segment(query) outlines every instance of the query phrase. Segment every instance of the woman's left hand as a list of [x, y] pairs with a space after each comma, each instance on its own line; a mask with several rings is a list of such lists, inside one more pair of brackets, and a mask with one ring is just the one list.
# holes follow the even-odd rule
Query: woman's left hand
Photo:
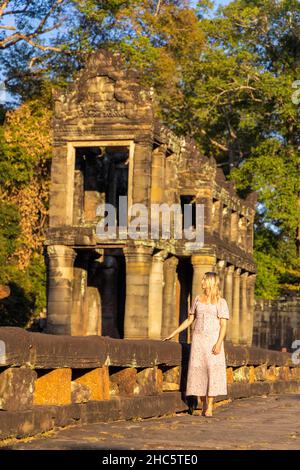
[[212, 353], [216, 355], [220, 353], [221, 349], [221, 345], [218, 343], [217, 343], [213, 346], [212, 351]]

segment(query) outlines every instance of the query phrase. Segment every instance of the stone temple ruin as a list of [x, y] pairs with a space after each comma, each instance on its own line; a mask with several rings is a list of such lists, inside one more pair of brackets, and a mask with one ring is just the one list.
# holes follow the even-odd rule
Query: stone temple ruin
[[[53, 127], [54, 149], [51, 173], [50, 214], [45, 243], [45, 253], [47, 268], [47, 332], [55, 334], [80, 335], [98, 335], [129, 339], [159, 339], [167, 335], [186, 318], [192, 300], [199, 292], [201, 277], [205, 271], [216, 271], [220, 273], [223, 294], [227, 300], [231, 314], [226, 339], [236, 344], [252, 344], [255, 268], [253, 257], [253, 223], [255, 211], [256, 194], [252, 193], [245, 200], [238, 197], [232, 182], [228, 182], [214, 159], [202, 156], [192, 140], [176, 137], [155, 118], [153, 92], [140, 87], [136, 73], [125, 69], [118, 55], [101, 50], [91, 55], [75, 81], [63, 92], [55, 92]], [[204, 204], [204, 245], [195, 250], [191, 248], [190, 240], [173, 238], [154, 240], [147, 236], [135, 241], [129, 238], [104, 239], [97, 236], [96, 227], [99, 220], [97, 209], [100, 203], [108, 202], [117, 208], [119, 196], [128, 196], [128, 204], [141, 203], [150, 208], [150, 203], [182, 204]], [[191, 332], [186, 330], [176, 340], [189, 341]], [[120, 215], [117, 210], [117, 224]]]

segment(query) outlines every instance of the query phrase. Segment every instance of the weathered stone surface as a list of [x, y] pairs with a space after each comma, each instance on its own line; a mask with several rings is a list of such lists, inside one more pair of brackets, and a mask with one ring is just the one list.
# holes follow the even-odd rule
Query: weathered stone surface
[[27, 332], [20, 328], [0, 327], [0, 340], [4, 341], [6, 348], [5, 363], [0, 365], [8, 365], [21, 366], [27, 364], [34, 368], [54, 369], [55, 368], [68, 367], [76, 369], [88, 369], [105, 366], [152, 367], [161, 364], [175, 366], [181, 363], [183, 357], [187, 356], [189, 349], [189, 345], [181, 345], [177, 343], [152, 340], [121, 340], [112, 338], [96, 336], [76, 337]]
[[227, 380], [227, 384], [232, 384], [234, 380], [233, 371], [232, 367], [227, 367], [226, 370]]
[[266, 372], [266, 380], [271, 381], [278, 380], [279, 378], [280, 368], [278, 367], [272, 366], [268, 368]]
[[182, 400], [182, 396], [180, 392], [164, 392], [163, 394], [154, 396], [147, 396], [146, 400], [144, 396], [136, 397], [133, 399], [122, 397], [120, 399], [120, 415], [121, 419], [132, 419], [135, 417], [147, 418], [155, 416], [161, 416], [165, 414], [172, 413], [175, 411], [182, 411], [188, 408], [184, 401]]
[[36, 405], [63, 405], [71, 403], [71, 369], [67, 368], [63, 368], [59, 369], [56, 369], [52, 371], [44, 373], [44, 374], [36, 379], [35, 384], [34, 398], [33, 403]]
[[93, 370], [89, 371], [74, 380], [79, 384], [83, 384], [87, 386], [91, 391], [91, 395], [90, 400], [109, 400], [109, 376], [107, 367], [103, 367], [101, 368], [97, 368]]
[[91, 401], [85, 404], [81, 404], [81, 422], [85, 424], [86, 423], [104, 422], [115, 421], [120, 419], [120, 403], [117, 398], [109, 400], [95, 401]]
[[[18, 328], [0, 327], [0, 340], [4, 341], [6, 347], [5, 360], [5, 365], [23, 366], [27, 364], [32, 368], [54, 369], [64, 367], [78, 369], [89, 369], [106, 366], [114, 366], [146, 368], [160, 365], [171, 366], [187, 365], [190, 348], [189, 344], [170, 341], [166, 342], [154, 340], [123, 340], [97, 336], [77, 337], [44, 334], [40, 333], [30, 333]], [[225, 341], [226, 362], [228, 367], [236, 367], [244, 365], [254, 365], [264, 363], [279, 366], [288, 366], [291, 361], [291, 354], [257, 348], [252, 348], [241, 346], [234, 346]]]
[[30, 334], [24, 330], [20, 328], [10, 327], [0, 327], [0, 341], [2, 341], [4, 346], [4, 354], [1, 354], [0, 358], [1, 360], [0, 366], [22, 366], [29, 363], [30, 353], [31, 347]]
[[290, 369], [291, 379], [300, 379], [300, 368], [299, 366], [297, 367], [291, 367]]
[[110, 389], [109, 391], [110, 395], [110, 397], [114, 397], [119, 396], [120, 393], [119, 390], [118, 384], [115, 382], [110, 381], [109, 385]]
[[0, 410], [7, 410], [11, 411], [31, 408], [33, 401], [34, 384], [37, 376], [36, 372], [28, 368], [9, 368], [4, 370], [0, 374]]
[[177, 383], [167, 382], [163, 382], [163, 391], [176, 391], [180, 390], [180, 385]]
[[234, 382], [249, 382], [249, 378], [250, 374], [249, 371], [249, 367], [245, 366], [243, 366], [234, 370], [233, 371], [233, 378]]
[[228, 385], [228, 397], [233, 399], [244, 398], [259, 395], [263, 395], [271, 393], [272, 389], [271, 387], [271, 383], [267, 382], [255, 382], [251, 384], [244, 382], [237, 382]]
[[180, 366], [176, 366], [169, 369], [164, 372], [163, 373], [163, 383], [179, 384], [180, 384], [181, 374], [181, 368]]
[[162, 371], [155, 367], [153, 368], [147, 368], [137, 373], [136, 378], [136, 384], [134, 388], [134, 395], [155, 395], [162, 392], [162, 382], [161, 377]]
[[242, 346], [233, 346], [232, 344], [224, 342], [224, 346], [226, 361], [227, 366], [237, 367], [238, 366], [246, 365], [248, 356], [247, 353], [247, 348]]
[[[32, 410], [14, 412], [4, 411], [0, 412], [1, 425], [0, 430], [0, 439], [11, 437], [22, 437], [29, 436], [52, 429], [72, 425], [76, 423], [81, 424], [125, 420], [123, 419], [145, 418], [164, 415], [187, 410], [187, 405], [182, 399], [182, 392], [166, 392], [162, 394], [146, 397], [140, 396], [115, 398], [105, 401], [91, 401], [86, 403], [57, 406], [34, 406]], [[300, 393], [300, 380], [293, 380], [287, 381], [280, 380], [275, 381], [248, 383], [240, 383], [228, 384], [228, 397], [217, 397], [215, 401], [219, 402], [227, 398], [245, 398], [266, 395], [272, 393]]]
[[267, 364], [262, 364], [259, 366], [254, 368], [254, 375], [255, 381], [262, 381], [266, 380], [267, 366]]
[[72, 403], [84, 403], [90, 400], [92, 394], [91, 390], [87, 385], [78, 383], [72, 380], [71, 385], [71, 399]]
[[252, 366], [250, 366], [249, 369], [249, 378], [248, 380], [250, 384], [254, 383], [255, 379], [254, 367]]
[[0, 439], [5, 439], [11, 437], [21, 438], [39, 433], [48, 431], [53, 428], [54, 424], [53, 419], [53, 412], [47, 407], [36, 407], [35, 409], [23, 411], [12, 411], [0, 412], [1, 423], [0, 430]]
[[283, 366], [279, 368], [279, 380], [284, 380], [288, 381], [288, 380], [292, 379], [292, 374], [290, 372], [290, 368], [287, 366]]
[[258, 365], [265, 362], [269, 365], [274, 365], [278, 366], [289, 365], [291, 362], [291, 354], [272, 350], [255, 347], [247, 348], [248, 356], [247, 363], [254, 365]]
[[[265, 456], [270, 463], [270, 455], [274, 456], [274, 462], [278, 457], [278, 453], [271, 451], [282, 450], [299, 450], [298, 436], [300, 431], [299, 415], [300, 411], [299, 393], [248, 398], [239, 402], [239, 400], [216, 407], [213, 420], [199, 418], [199, 412], [192, 416], [184, 412], [178, 415], [166, 416], [156, 419], [139, 420], [132, 423], [124, 420], [117, 423], [103, 423], [80, 426], [74, 426], [69, 429], [58, 430], [48, 437], [44, 436], [35, 439], [5, 444], [1, 450], [72, 450], [88, 449], [97, 452], [117, 451], [121, 449], [142, 450], [146, 452], [150, 449], [168, 452], [171, 448], [178, 454], [187, 449], [187, 437], [189, 445], [189, 449], [202, 450], [201, 457], [209, 450], [215, 451], [216, 447], [222, 450], [231, 450], [236, 459], [236, 450], [268, 450], [270, 454]], [[247, 456], [247, 464], [252, 456], [248, 451]], [[256, 464], [254, 454], [252, 463]]]
[[137, 370], [133, 368], [127, 368], [112, 374], [110, 377], [111, 382], [116, 383], [118, 386], [120, 395], [133, 395], [135, 390], [136, 382]]

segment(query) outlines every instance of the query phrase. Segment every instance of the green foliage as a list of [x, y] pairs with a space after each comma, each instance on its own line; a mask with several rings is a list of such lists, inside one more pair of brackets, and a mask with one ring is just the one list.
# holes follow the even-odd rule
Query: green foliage
[[7, 203], [0, 202], [0, 241], [1, 239], [0, 248], [0, 261], [2, 268], [7, 262], [8, 257], [14, 252], [16, 246], [16, 240], [20, 233], [20, 228], [19, 224], [20, 220], [20, 217], [18, 209], [15, 205]]
[[[35, 52], [28, 44], [19, 45], [4, 55], [4, 62], [7, 72], [7, 89], [32, 102], [27, 109], [29, 118], [27, 126], [23, 118], [24, 133], [18, 134], [18, 121], [12, 122], [10, 129], [12, 138], [9, 144], [0, 138], [0, 183], [6, 187], [26, 187], [42, 161], [40, 179], [46, 181], [49, 174], [47, 162], [49, 150], [30, 153], [30, 139], [26, 140], [25, 135], [36, 135], [39, 120], [43, 120], [43, 109], [47, 108], [51, 95], [51, 86], [65, 86], [83, 64], [87, 54], [102, 47], [122, 52], [129, 67], [134, 67], [140, 71], [142, 83], [155, 87], [157, 102], [157, 112], [161, 119], [178, 134], [187, 134], [193, 136], [204, 153], [215, 157], [230, 179], [234, 180], [241, 196], [255, 189], [259, 195], [255, 228], [255, 258], [258, 264], [257, 295], [266, 298], [275, 298], [282, 290], [299, 290], [299, 254], [296, 239], [299, 228], [299, 189], [300, 107], [292, 103], [293, 84], [300, 76], [300, 3], [296, 0], [234, 0], [214, 14], [211, 9], [214, 3], [206, 0], [196, 3], [183, 0], [105, 0], [73, 0], [70, 4], [71, 12], [63, 33], [53, 39], [53, 45], [60, 43], [69, 54], [58, 54], [52, 51], [44, 52], [30, 69], [28, 64]], [[29, 263], [38, 273], [35, 286], [37, 304], [42, 306], [44, 301], [41, 291], [44, 282], [41, 258]], [[29, 266], [26, 276], [33, 282], [33, 272]], [[6, 113], [1, 108], [0, 123]], [[47, 198], [43, 195], [43, 205], [47, 208]], [[30, 292], [29, 282], [24, 291]]]

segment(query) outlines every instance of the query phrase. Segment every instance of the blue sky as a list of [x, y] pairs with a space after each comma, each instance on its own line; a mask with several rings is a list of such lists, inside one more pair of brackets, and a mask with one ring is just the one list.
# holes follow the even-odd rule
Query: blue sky
[[[216, 7], [220, 6], [221, 5], [227, 5], [232, 0], [212, 0]], [[196, 5], [198, 1], [199, 0], [191, 0], [191, 3], [194, 5]]]

